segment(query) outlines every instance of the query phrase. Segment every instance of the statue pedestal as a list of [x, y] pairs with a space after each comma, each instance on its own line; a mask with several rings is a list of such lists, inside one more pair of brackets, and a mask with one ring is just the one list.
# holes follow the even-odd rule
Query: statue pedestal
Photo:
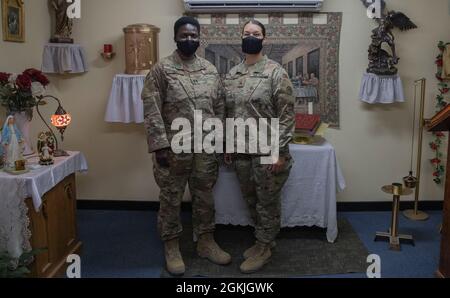
[[371, 73], [365, 73], [362, 78], [360, 91], [359, 98], [364, 102], [371, 104], [375, 104], [379, 103], [384, 104], [388, 104], [405, 101], [402, 82], [399, 75], [390, 75], [382, 76]]
[[60, 74], [73, 73], [83, 73], [88, 71], [88, 66], [85, 52], [82, 46], [78, 44], [60, 43], [47, 43], [44, 47], [42, 66], [42, 72], [47, 73], [56, 73]]
[[58, 43], [69, 44], [73, 44], [74, 42], [75, 41], [71, 38], [67, 38], [55, 37], [50, 40], [50, 43]]
[[118, 74], [114, 78], [105, 115], [105, 121], [112, 123], [143, 123], [144, 121], [143, 102], [141, 98], [141, 95], [145, 80], [146, 75], [136, 75]]

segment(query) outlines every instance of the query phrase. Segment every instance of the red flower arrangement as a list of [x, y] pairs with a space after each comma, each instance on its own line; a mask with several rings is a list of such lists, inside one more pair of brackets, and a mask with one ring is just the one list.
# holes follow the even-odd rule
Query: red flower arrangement
[[441, 138], [445, 137], [445, 134], [442, 132], [436, 132], [435, 135], [436, 137]]
[[[434, 169], [433, 176], [433, 181], [437, 184], [442, 184], [442, 177], [445, 172], [445, 167], [442, 163], [443, 154], [441, 151], [441, 146], [445, 137], [445, 133], [440, 132], [433, 133], [435, 140], [429, 144], [434, 153], [434, 158], [430, 160], [430, 164], [431, 163]], [[438, 85], [439, 93], [436, 97], [436, 110], [439, 111], [441, 110], [448, 104], [446, 100], [444, 95], [448, 94], [450, 90], [448, 83], [443, 80], [442, 76], [443, 58], [443, 54], [446, 44], [442, 41], [438, 43], [438, 48], [440, 52], [435, 61], [437, 69], [436, 77], [438, 81]]]
[[441, 160], [437, 158], [435, 158], [431, 160], [431, 163], [434, 164], [440, 164], [441, 162]]
[[40, 71], [31, 68], [24, 71], [23, 74], [29, 76], [30, 79], [40, 83], [41, 84], [45, 87], [46, 86], [49, 84], [49, 81], [45, 75]]
[[22, 75], [18, 75], [15, 83], [21, 90], [26, 91], [31, 89], [31, 86], [32, 82], [31, 77], [25, 74], [20, 74]]
[[9, 78], [11, 75], [12, 74], [0, 72], [0, 84], [7, 84], [9, 82]]
[[13, 75], [9, 73], [0, 72], [0, 103], [4, 106], [11, 112], [29, 111], [35, 106], [37, 97], [42, 94], [45, 87], [50, 83], [47, 77], [40, 71], [36, 69], [31, 68], [26, 70], [22, 73], [17, 75]]

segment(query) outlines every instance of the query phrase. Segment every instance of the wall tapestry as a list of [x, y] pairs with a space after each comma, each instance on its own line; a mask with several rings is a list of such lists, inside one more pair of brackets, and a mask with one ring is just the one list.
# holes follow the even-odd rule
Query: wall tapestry
[[247, 21], [254, 18], [262, 22], [267, 30], [267, 41], [264, 50], [268, 57], [283, 65], [292, 80], [295, 89], [296, 99], [296, 113], [311, 113], [321, 115], [322, 121], [330, 124], [331, 127], [339, 128], [339, 89], [338, 75], [340, 34], [342, 19], [342, 13], [323, 13], [319, 14], [307, 13], [292, 14], [286, 15], [278, 13], [260, 16], [249, 14], [243, 14], [235, 15], [234, 19], [229, 15], [224, 14], [196, 15], [202, 23], [201, 46], [197, 53], [211, 62], [217, 67], [219, 73], [223, 76], [234, 66], [241, 62], [243, 58], [241, 47], [241, 32], [243, 24]]

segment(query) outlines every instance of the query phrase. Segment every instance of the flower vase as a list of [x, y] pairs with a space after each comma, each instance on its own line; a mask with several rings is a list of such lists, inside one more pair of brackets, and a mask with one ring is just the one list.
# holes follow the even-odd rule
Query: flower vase
[[19, 129], [23, 136], [24, 142], [24, 149], [23, 156], [27, 156], [32, 155], [35, 153], [30, 137], [30, 129], [32, 117], [32, 113], [29, 111], [23, 111], [21, 112], [17, 112], [13, 114], [17, 128]]

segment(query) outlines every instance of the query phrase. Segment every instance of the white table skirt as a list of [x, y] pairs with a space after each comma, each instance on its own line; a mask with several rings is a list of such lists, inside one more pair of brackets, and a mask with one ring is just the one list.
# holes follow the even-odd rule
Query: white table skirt
[[318, 96], [318, 92], [316, 87], [312, 86], [304, 86], [296, 88], [295, 89], [295, 93], [296, 97], [305, 98], [317, 98]]
[[88, 65], [86, 59], [86, 55], [84, 50], [81, 45], [77, 44], [69, 44], [49, 43], [44, 46], [42, 66], [42, 71], [45, 73], [57, 73], [61, 74], [68, 73], [83, 73], [88, 71]]
[[[336, 240], [338, 234], [337, 221], [336, 193], [345, 190], [345, 181], [337, 161], [335, 151], [331, 144], [327, 142], [319, 146], [298, 145], [294, 144], [290, 145], [291, 154], [295, 162], [288, 179], [282, 192], [282, 216], [281, 223], [282, 227], [309, 226], [316, 226], [327, 229], [327, 240], [332, 243]], [[234, 171], [222, 166], [214, 191], [216, 214], [216, 223], [223, 224], [241, 225], [245, 226], [253, 224], [250, 218], [248, 209], [242, 197], [237, 177]]]
[[388, 104], [398, 102], [405, 102], [403, 87], [401, 79], [399, 75], [387, 76], [380, 76], [375, 74], [369, 73], [364, 73], [361, 83], [359, 96], [362, 101], [367, 103], [374, 104], [380, 103], [383, 104]]
[[110, 94], [105, 116], [105, 121], [108, 122], [137, 123], [144, 123], [143, 112], [143, 103], [141, 97], [143, 87], [146, 76], [144, 75], [132, 75], [120, 74], [115, 76]]
[[[55, 158], [55, 164], [51, 166], [42, 167], [32, 170], [28, 173], [16, 176], [0, 171], [0, 251], [7, 250], [10, 255], [15, 258], [19, 257], [24, 251], [29, 251], [31, 247], [29, 241], [31, 234], [29, 230], [28, 208], [25, 203], [25, 199], [31, 197], [36, 211], [39, 211], [42, 203], [42, 196], [66, 177], [73, 173], [87, 170], [87, 163], [83, 154], [79, 152], [67, 152], [71, 155], [68, 157], [59, 157]], [[38, 157], [33, 157], [28, 160], [28, 167], [38, 166]]]

